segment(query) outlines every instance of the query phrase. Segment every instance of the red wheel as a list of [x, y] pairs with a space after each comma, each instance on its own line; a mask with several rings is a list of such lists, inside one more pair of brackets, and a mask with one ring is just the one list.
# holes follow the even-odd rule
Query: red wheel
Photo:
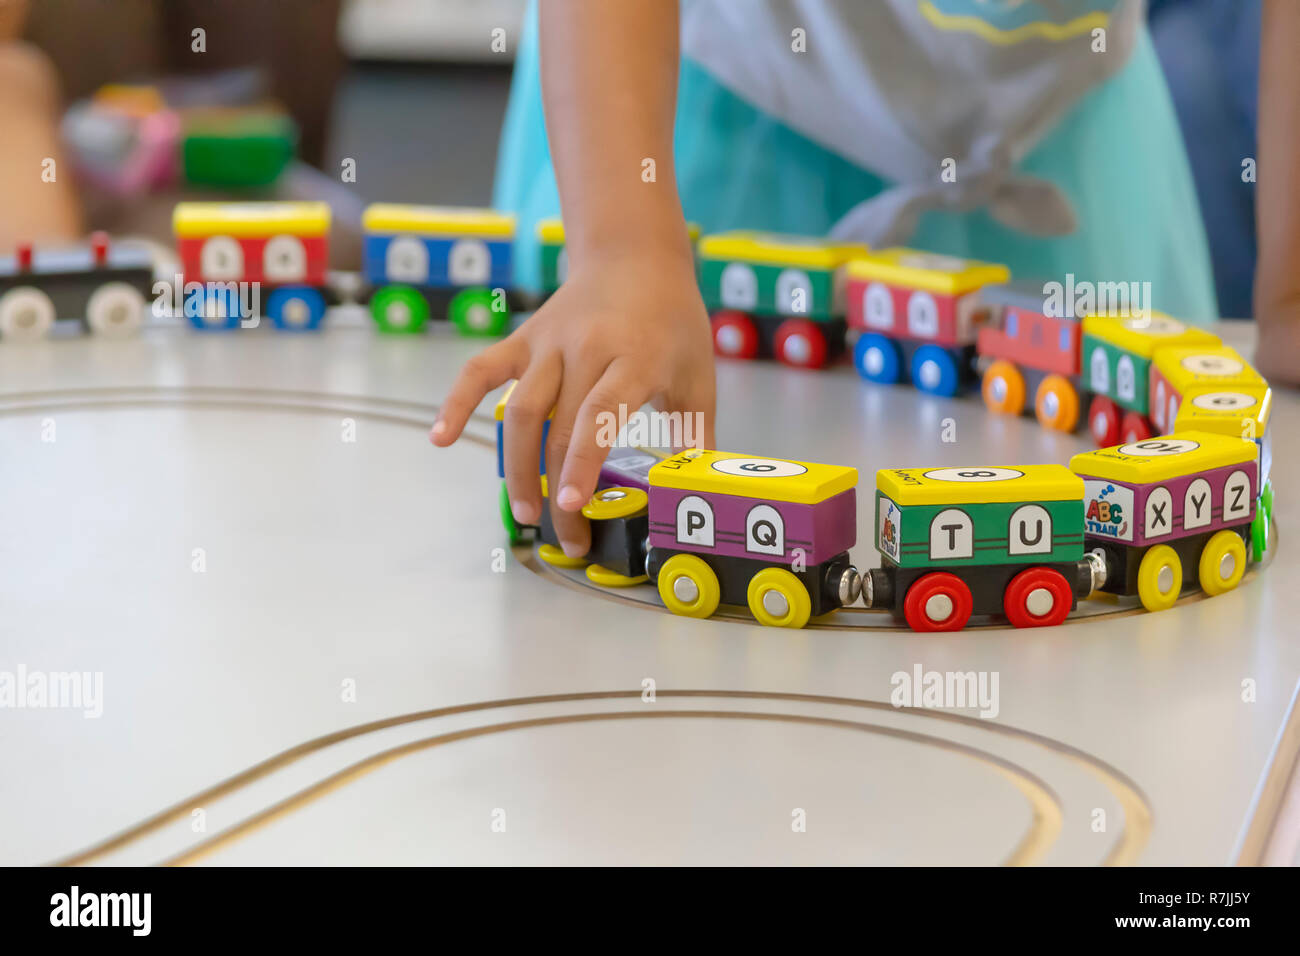
[[719, 356], [743, 359], [751, 359], [757, 357], [759, 350], [759, 336], [753, 320], [745, 313], [733, 310], [723, 310], [714, 313], [711, 318], [712, 334], [715, 354]]
[[779, 326], [775, 334], [774, 343], [774, 355], [784, 364], [798, 368], [821, 368], [827, 363], [828, 347], [822, 330], [816, 323], [806, 319], [788, 319]]
[[1008, 585], [1004, 593], [1004, 613], [1012, 625], [1018, 628], [1059, 625], [1067, 618], [1073, 602], [1073, 593], [1067, 580], [1060, 572], [1047, 568], [1031, 568], [1017, 574]]
[[1093, 399], [1090, 405], [1088, 415], [1089, 428], [1094, 439], [1099, 447], [1107, 447], [1118, 443], [1120, 436], [1120, 415], [1118, 406], [1111, 400], [1098, 394]]
[[964, 627], [972, 613], [973, 601], [969, 587], [960, 577], [948, 572], [932, 572], [921, 577], [909, 588], [904, 600], [904, 616], [911, 630], [919, 632], [954, 631]]
[[1124, 415], [1120, 427], [1120, 440], [1126, 443], [1141, 441], [1152, 436], [1151, 422], [1145, 417], [1134, 412], [1129, 412]]

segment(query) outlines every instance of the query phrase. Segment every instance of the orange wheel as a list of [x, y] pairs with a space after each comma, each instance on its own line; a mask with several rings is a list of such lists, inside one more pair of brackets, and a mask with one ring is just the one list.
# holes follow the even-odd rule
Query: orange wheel
[[985, 405], [992, 411], [1012, 415], [1019, 415], [1024, 408], [1026, 391], [1024, 377], [1014, 363], [1000, 359], [993, 362], [984, 373], [982, 384], [982, 394]]
[[1078, 391], [1070, 380], [1058, 374], [1052, 374], [1044, 378], [1037, 390], [1035, 400], [1035, 411], [1037, 419], [1044, 427], [1068, 433], [1073, 432], [1078, 422], [1080, 404]]

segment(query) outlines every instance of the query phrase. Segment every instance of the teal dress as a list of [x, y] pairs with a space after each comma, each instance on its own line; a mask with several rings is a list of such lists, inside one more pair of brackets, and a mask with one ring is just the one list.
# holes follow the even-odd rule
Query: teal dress
[[[1019, 165], [1018, 171], [1053, 182], [1072, 203], [1079, 228], [1067, 235], [1045, 238], [1017, 232], [984, 212], [925, 211], [908, 245], [926, 251], [1006, 263], [1015, 277], [1100, 282], [1151, 282], [1151, 306], [1190, 322], [1205, 323], [1218, 317], [1207, 241], [1187, 157], [1172, 102], [1144, 27], [1128, 62], [1107, 82], [1087, 93]], [[848, 210], [891, 185], [873, 173], [814, 142], [730, 92], [698, 65], [684, 58], [680, 74], [675, 139], [678, 184], [686, 216], [708, 232], [742, 228], [824, 236]], [[526, 288], [541, 285], [535, 223], [561, 212], [546, 136], [538, 70], [536, 8], [533, 4], [520, 47], [498, 157], [493, 205], [517, 214], [520, 225], [515, 251], [517, 277]]]

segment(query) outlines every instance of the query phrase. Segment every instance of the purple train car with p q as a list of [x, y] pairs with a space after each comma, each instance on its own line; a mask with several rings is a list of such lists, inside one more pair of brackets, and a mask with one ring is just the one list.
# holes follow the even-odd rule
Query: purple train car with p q
[[663, 460], [650, 469], [648, 577], [655, 581], [664, 604], [675, 614], [708, 618], [720, 604], [747, 606], [757, 621], [770, 626], [803, 627], [810, 618], [855, 602], [862, 582], [848, 555], [855, 542], [857, 472], [855, 468], [708, 451], [694, 450]]

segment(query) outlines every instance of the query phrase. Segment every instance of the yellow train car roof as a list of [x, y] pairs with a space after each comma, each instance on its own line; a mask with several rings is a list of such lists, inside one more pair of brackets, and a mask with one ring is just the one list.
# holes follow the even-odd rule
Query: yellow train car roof
[[[509, 382], [496, 404], [494, 410], [494, 419], [498, 422], [504, 421], [505, 409], [509, 399], [514, 389], [518, 383], [517, 380]], [[554, 407], [547, 416], [548, 420], [554, 416]]]
[[900, 506], [1000, 503], [1082, 500], [1084, 493], [1083, 481], [1062, 464], [1011, 466], [968, 466], [933, 468], [882, 469], [877, 472], [877, 489]]
[[[563, 244], [565, 240], [565, 232], [562, 219], [556, 217], [540, 220], [537, 224], [536, 233], [540, 242], [547, 244]], [[689, 238], [692, 243], [698, 242], [701, 232], [701, 226], [697, 223], [687, 221], [686, 225]]]
[[1095, 337], [1141, 357], [1150, 359], [1157, 348], [1180, 345], [1199, 346], [1218, 346], [1222, 341], [1215, 335], [1205, 330], [1190, 326], [1161, 312], [1152, 310], [1148, 315], [1089, 315], [1083, 319], [1083, 334]]
[[1161, 436], [1075, 455], [1070, 459], [1070, 469], [1081, 474], [1108, 480], [1136, 484], [1158, 482], [1224, 466], [1254, 461], [1258, 450], [1253, 442], [1220, 434], [1198, 431], [1178, 431], [1171, 435]]
[[374, 232], [401, 232], [508, 239], [513, 237], [515, 229], [515, 217], [511, 214], [483, 208], [430, 206], [378, 203], [366, 207], [362, 219], [363, 230]]
[[1161, 347], [1154, 355], [1153, 364], [1180, 395], [1196, 385], [1215, 386], [1266, 385], [1264, 378], [1234, 349], [1225, 345], [1207, 346], [1201, 345]]
[[1213, 432], [1235, 437], [1258, 438], [1264, 436], [1271, 414], [1272, 398], [1269, 386], [1254, 386], [1246, 385], [1221, 389], [1212, 387], [1182, 392], [1182, 401], [1175, 420], [1175, 432], [1190, 430]]
[[857, 486], [858, 475], [856, 468], [697, 449], [672, 456], [652, 466], [649, 473], [649, 483], [653, 487], [766, 499], [802, 504], [815, 504]]
[[173, 226], [176, 237], [190, 238], [224, 235], [240, 238], [255, 238], [287, 233], [300, 236], [322, 236], [328, 233], [330, 226], [330, 207], [325, 202], [183, 202], [176, 205], [173, 215]]
[[906, 248], [888, 248], [856, 257], [847, 264], [846, 273], [853, 278], [880, 281], [894, 285], [914, 288], [945, 295], [958, 295], [986, 285], [1010, 281], [1010, 270], [1004, 265], [935, 254]]
[[836, 269], [851, 258], [868, 252], [866, 245], [839, 243], [826, 238], [751, 231], [731, 231], [707, 235], [700, 239], [697, 246], [698, 254], [703, 258], [744, 261], [751, 263], [784, 266], [801, 266], [816, 269]]

